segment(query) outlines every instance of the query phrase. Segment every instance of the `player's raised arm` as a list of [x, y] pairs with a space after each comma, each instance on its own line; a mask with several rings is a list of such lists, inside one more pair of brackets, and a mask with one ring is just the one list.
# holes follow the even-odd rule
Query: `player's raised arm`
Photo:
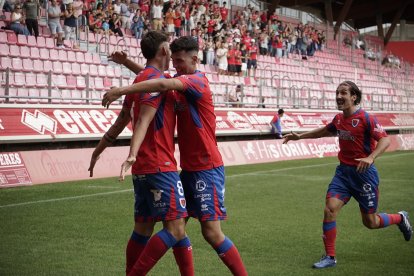
[[334, 136], [336, 134], [333, 132], [329, 131], [329, 130], [326, 126], [324, 127], [323, 127], [306, 132], [300, 134], [293, 132], [290, 133], [283, 136], [283, 143], [285, 144], [292, 140], [309, 139], [313, 139], [317, 138]]
[[123, 95], [135, 93], [161, 92], [166, 92], [170, 90], [176, 90], [180, 91], [184, 89], [182, 82], [176, 79], [154, 79], [137, 83], [124, 87], [119, 87], [110, 89], [107, 93], [105, 93], [103, 97], [102, 104], [105, 107], [109, 107], [109, 105]]
[[128, 58], [128, 56], [126, 52], [122, 51], [115, 51], [109, 56], [109, 60], [111, 60], [116, 63], [119, 64], [123, 65], [136, 74], [137, 74], [142, 71], [145, 67], [143, 65], [136, 63]]
[[128, 156], [126, 160], [121, 167], [121, 173], [119, 179], [121, 181], [125, 180], [125, 175], [129, 168], [135, 163], [138, 152], [145, 137], [147, 132], [148, 127], [153, 119], [157, 111], [157, 109], [149, 105], [141, 104], [139, 114], [136, 122], [134, 128], [133, 135], [131, 139], [130, 151]]

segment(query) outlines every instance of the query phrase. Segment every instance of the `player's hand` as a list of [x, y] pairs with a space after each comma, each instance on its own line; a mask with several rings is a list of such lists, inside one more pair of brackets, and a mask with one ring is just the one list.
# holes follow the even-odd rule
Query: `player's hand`
[[93, 177], [93, 173], [94, 167], [97, 161], [99, 160], [100, 156], [96, 156], [92, 155], [89, 168], [88, 169], [89, 173], [90, 171], [90, 177]]
[[299, 140], [300, 138], [299, 134], [296, 133], [292, 131], [292, 132], [283, 136], [283, 144], [289, 143], [288, 142], [288, 141], [293, 140]]
[[109, 91], [104, 94], [102, 101], [102, 106], [109, 108], [110, 104], [122, 96], [120, 94], [119, 88], [116, 87], [112, 87]]
[[373, 158], [368, 156], [368, 157], [356, 159], [354, 160], [359, 161], [359, 163], [357, 167], [357, 172], [362, 173], [363, 173], [374, 163], [374, 159]]
[[135, 163], [136, 159], [135, 157], [128, 157], [126, 161], [124, 161], [121, 167], [121, 171], [119, 179], [119, 181], [124, 181], [126, 173], [133, 164]]
[[125, 64], [126, 61], [128, 57], [126, 52], [122, 51], [114, 51], [109, 57], [108, 59], [118, 64], [122, 64], [121, 65]]

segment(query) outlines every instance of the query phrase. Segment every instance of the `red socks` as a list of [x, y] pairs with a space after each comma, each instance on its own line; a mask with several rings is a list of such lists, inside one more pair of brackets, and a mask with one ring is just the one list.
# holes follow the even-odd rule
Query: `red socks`
[[229, 269], [232, 273], [233, 275], [242, 276], [248, 275], [242, 260], [237, 249], [233, 243], [232, 244], [231, 240], [226, 237], [225, 238], [225, 239], [221, 244], [214, 248], [219, 256], [223, 262]]
[[194, 274], [194, 267], [193, 262], [192, 247], [190, 241], [188, 237], [185, 237], [185, 238], [176, 243], [173, 247], [173, 251], [176, 262], [179, 267], [181, 276], [193, 276]]
[[325, 248], [326, 255], [329, 256], [333, 257], [336, 255], [335, 248], [335, 243], [337, 232], [336, 225], [336, 221], [324, 221], [323, 224], [323, 240]]

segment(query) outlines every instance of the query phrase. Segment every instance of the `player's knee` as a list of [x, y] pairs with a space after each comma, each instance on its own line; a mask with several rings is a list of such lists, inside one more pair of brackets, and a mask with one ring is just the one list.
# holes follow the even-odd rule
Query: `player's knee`
[[332, 219], [336, 218], [337, 212], [337, 210], [333, 208], [332, 208], [329, 206], [325, 206], [324, 213], [326, 219]]
[[215, 245], [221, 241], [224, 234], [220, 231], [219, 231], [215, 229], [210, 228], [206, 229], [202, 229], [202, 234], [204, 238], [209, 244], [214, 245]]

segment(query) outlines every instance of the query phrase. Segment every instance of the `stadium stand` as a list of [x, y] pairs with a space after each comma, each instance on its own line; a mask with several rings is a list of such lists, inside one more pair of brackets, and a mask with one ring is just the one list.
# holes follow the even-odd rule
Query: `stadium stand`
[[[256, 107], [264, 100], [265, 107], [274, 108], [278, 107], [289, 108], [312, 108], [325, 109], [334, 107], [334, 95], [337, 84], [346, 79], [354, 80], [365, 92], [363, 106], [367, 109], [392, 110], [413, 110], [414, 73], [409, 65], [403, 62], [399, 68], [390, 68], [382, 66], [379, 60], [371, 60], [364, 57], [365, 51], [354, 47], [347, 47], [341, 42], [332, 38], [333, 28], [322, 24], [311, 27], [306, 24], [304, 27], [326, 33], [326, 42], [319, 41], [319, 49], [305, 58], [303, 52], [292, 51], [289, 56], [257, 55], [258, 67], [254, 76], [241, 75], [219, 74], [217, 65], [200, 63], [200, 70], [205, 72], [213, 88], [215, 105], [232, 107], [227, 100], [237, 84], [242, 84], [242, 91], [240, 99], [240, 107]], [[40, 20], [40, 34], [38, 38], [17, 34], [9, 30], [0, 30], [0, 58], [1, 88], [0, 101], [6, 103], [31, 103], [98, 104], [103, 92], [114, 85], [124, 85], [132, 82], [133, 76], [124, 68], [107, 60], [108, 53], [117, 50], [126, 50], [134, 61], [142, 63], [143, 59], [138, 40], [128, 31], [123, 28], [124, 37], [119, 37], [107, 32], [85, 32], [86, 26], [80, 26], [79, 38], [81, 49], [55, 47], [54, 41], [46, 24], [46, 16]], [[294, 26], [301, 24], [297, 19], [278, 17], [279, 25]], [[5, 13], [5, 19], [0, 21], [4, 27], [10, 22], [10, 13]], [[238, 19], [237, 7], [233, 7], [233, 12], [230, 21]], [[355, 32], [344, 32], [345, 36], [356, 37]], [[365, 47], [378, 47], [367, 40]], [[257, 43], [260, 38], [258, 33], [254, 33]], [[187, 34], [186, 29], [182, 29], [180, 34]], [[227, 43], [232, 36], [223, 38]], [[44, 8], [42, 14], [47, 15]], [[248, 16], [253, 17], [255, 11]], [[288, 43], [287, 35], [284, 43]], [[97, 14], [91, 11], [90, 15]]]

